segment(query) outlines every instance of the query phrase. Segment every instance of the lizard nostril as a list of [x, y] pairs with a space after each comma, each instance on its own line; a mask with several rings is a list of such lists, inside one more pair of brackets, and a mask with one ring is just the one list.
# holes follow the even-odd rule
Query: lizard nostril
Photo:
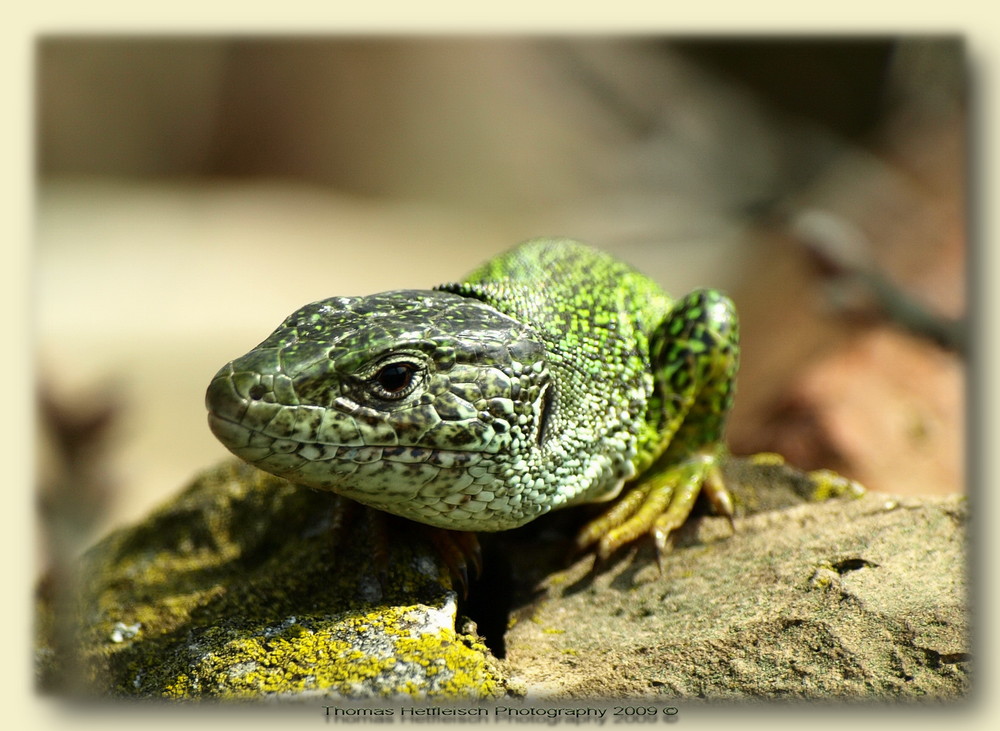
[[253, 400], [259, 400], [266, 394], [267, 390], [264, 386], [260, 384], [256, 384], [249, 389], [248, 394], [249, 398]]

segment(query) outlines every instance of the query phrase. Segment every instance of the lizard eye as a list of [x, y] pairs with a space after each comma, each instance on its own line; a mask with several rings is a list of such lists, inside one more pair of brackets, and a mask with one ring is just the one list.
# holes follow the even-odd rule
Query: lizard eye
[[392, 399], [401, 399], [410, 393], [416, 385], [416, 375], [419, 369], [416, 365], [406, 362], [396, 362], [384, 366], [374, 375], [373, 382], [376, 392], [381, 398]]

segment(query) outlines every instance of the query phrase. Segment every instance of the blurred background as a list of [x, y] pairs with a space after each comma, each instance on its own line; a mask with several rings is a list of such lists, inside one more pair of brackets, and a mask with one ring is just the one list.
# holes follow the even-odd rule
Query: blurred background
[[743, 363], [729, 439], [734, 453], [775, 450], [803, 468], [836, 468], [872, 489], [897, 494], [948, 494], [965, 489], [967, 61], [961, 38], [948, 37], [875, 38], [411, 37], [47, 37], [36, 45], [37, 206], [34, 278], [40, 498], [49, 537], [77, 545], [149, 511], [226, 453], [207, 430], [203, 393], [216, 369], [257, 344], [290, 312], [311, 300], [398, 288], [424, 288], [461, 277], [484, 260], [526, 238], [553, 234], [578, 238], [622, 256], [677, 295], [700, 285], [725, 289], [735, 298], [742, 317]]

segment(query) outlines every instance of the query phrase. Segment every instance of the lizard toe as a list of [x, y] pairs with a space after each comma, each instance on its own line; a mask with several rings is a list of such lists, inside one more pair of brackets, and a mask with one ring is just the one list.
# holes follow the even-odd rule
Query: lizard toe
[[705, 493], [716, 513], [725, 516], [732, 527], [733, 505], [731, 497], [723, 482], [717, 460], [706, 454], [701, 454], [647, 475], [624, 495], [622, 499], [603, 515], [587, 524], [577, 537], [577, 546], [582, 549], [597, 543], [596, 553], [600, 560], [605, 560], [623, 546], [636, 541], [648, 534], [652, 537], [661, 569], [665, 557], [672, 549], [672, 536], [688, 519], [700, 494]]

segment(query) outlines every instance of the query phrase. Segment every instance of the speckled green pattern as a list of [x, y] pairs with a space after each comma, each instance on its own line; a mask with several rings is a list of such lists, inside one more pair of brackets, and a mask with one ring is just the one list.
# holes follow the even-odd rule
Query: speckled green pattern
[[613, 498], [629, 480], [655, 473], [658, 482], [668, 482], [688, 457], [697, 456], [694, 482], [699, 484], [713, 466], [731, 398], [737, 358], [735, 314], [729, 300], [710, 289], [697, 292], [674, 304], [654, 282], [612, 257], [570, 240], [539, 239], [526, 243], [480, 268], [463, 282], [443, 285], [432, 291], [396, 291], [364, 297], [338, 297], [311, 304], [292, 314], [263, 344], [219, 370], [206, 397], [212, 431], [235, 454], [266, 471], [312, 487], [329, 489], [376, 508], [447, 529], [492, 531], [514, 528], [556, 507]]

